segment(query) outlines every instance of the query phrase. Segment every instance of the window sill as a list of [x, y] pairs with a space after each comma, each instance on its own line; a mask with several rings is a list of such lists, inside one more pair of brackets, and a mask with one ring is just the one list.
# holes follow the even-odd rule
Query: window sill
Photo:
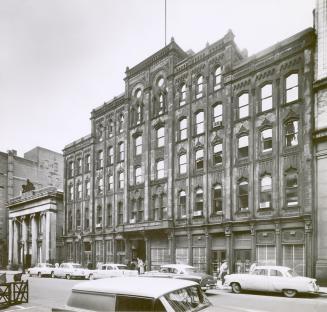
[[237, 121], [236, 119], [234, 123], [237, 123], [246, 121], [251, 119], [251, 116], [245, 116], [247, 117], [238, 118]]
[[274, 110], [274, 106], [270, 109], [268, 109], [264, 111], [259, 111], [257, 114], [257, 116], [260, 116], [265, 114], [272, 113]]
[[283, 107], [291, 105], [297, 104], [302, 101], [302, 98], [299, 97], [298, 99], [288, 102], [283, 103], [281, 106]]

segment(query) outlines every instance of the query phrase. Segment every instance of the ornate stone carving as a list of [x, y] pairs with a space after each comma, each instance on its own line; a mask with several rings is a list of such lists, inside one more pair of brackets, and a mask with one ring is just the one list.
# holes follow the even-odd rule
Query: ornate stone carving
[[32, 182], [28, 179], [27, 180], [25, 185], [22, 185], [22, 193], [25, 193], [30, 191], [35, 190], [35, 188]]

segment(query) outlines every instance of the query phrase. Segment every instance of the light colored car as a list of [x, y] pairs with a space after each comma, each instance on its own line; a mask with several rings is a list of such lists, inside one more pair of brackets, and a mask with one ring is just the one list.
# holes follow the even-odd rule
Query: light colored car
[[76, 263], [62, 263], [59, 267], [54, 269], [51, 275], [53, 277], [60, 277], [68, 279], [75, 278], [81, 278], [85, 279], [88, 275], [89, 274], [89, 270], [82, 268], [80, 264]]
[[308, 293], [317, 294], [319, 290], [319, 286], [316, 285], [316, 280], [311, 278], [299, 276], [290, 268], [282, 266], [256, 266], [252, 272], [248, 274], [233, 274], [225, 276], [225, 285], [229, 285], [234, 293], [239, 293], [243, 290], [247, 290], [271, 292], [278, 292], [282, 293], [287, 297], [293, 297], [298, 293]]
[[145, 272], [145, 276], [164, 277], [168, 277], [180, 279], [190, 280], [199, 283], [203, 291], [216, 288], [216, 281], [213, 276], [201, 272], [196, 268], [192, 266], [184, 264], [165, 264], [160, 267], [159, 271], [153, 271]]
[[45, 276], [51, 276], [51, 275], [54, 270], [54, 265], [47, 263], [37, 263], [35, 267], [30, 268], [29, 267], [27, 271], [29, 275], [30, 276], [31, 276], [35, 275], [40, 277]]
[[110, 277], [127, 276], [137, 276], [139, 271], [135, 270], [129, 270], [127, 266], [123, 264], [107, 263], [109, 264], [101, 264], [98, 269], [94, 270], [89, 270], [88, 278], [91, 279], [97, 279]]
[[[117, 277], [114, 279], [104, 279], [85, 282], [73, 286], [71, 293], [64, 311], [146, 311], [183, 311], [187, 312], [204, 310], [213, 307], [196, 282], [174, 279], [166, 279], [139, 277]], [[56, 312], [56, 309], [51, 310]]]

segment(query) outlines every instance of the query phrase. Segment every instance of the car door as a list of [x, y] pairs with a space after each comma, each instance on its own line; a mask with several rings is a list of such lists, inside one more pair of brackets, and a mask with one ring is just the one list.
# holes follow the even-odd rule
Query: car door
[[268, 269], [257, 268], [250, 274], [244, 275], [245, 285], [241, 287], [243, 288], [258, 291], [268, 291], [268, 285], [267, 287], [268, 279]]
[[271, 269], [270, 272], [270, 276], [272, 284], [272, 290], [270, 291], [279, 292], [286, 288], [290, 288], [290, 278], [285, 276], [280, 270], [276, 269]]

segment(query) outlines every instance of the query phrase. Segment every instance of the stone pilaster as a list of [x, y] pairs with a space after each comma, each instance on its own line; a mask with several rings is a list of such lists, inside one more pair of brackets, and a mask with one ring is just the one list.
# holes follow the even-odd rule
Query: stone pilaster
[[32, 240], [32, 250], [31, 261], [31, 265], [34, 266], [37, 262], [38, 261], [37, 256], [38, 251], [37, 250], [38, 247], [37, 244], [38, 235], [37, 230], [37, 223], [36, 216], [37, 215], [33, 214], [31, 216], [31, 222]]
[[13, 220], [11, 219], [9, 219], [8, 232], [8, 265], [10, 268], [13, 263]]
[[19, 225], [17, 220], [15, 218], [13, 221], [13, 262], [11, 262], [15, 265], [17, 265], [19, 263], [18, 254], [18, 243], [19, 237], [18, 233], [19, 229], [18, 230]]

